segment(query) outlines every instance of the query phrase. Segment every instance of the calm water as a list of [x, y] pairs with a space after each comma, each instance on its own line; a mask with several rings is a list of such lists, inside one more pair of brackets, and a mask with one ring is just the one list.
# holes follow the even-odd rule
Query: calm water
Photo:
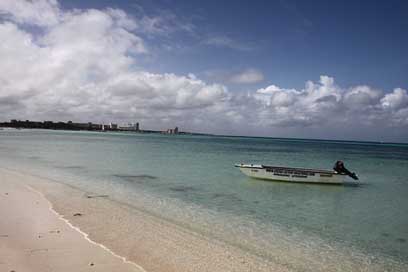
[[[205, 234], [228, 242], [266, 257], [275, 258], [275, 249], [300, 250], [308, 247], [312, 251], [322, 255], [326, 244], [328, 252], [335, 247], [356, 250], [377, 259], [386, 256], [404, 263], [408, 263], [408, 145], [387, 145], [366, 143], [231, 137], [178, 136], [107, 133], [43, 131], [39, 130], [1, 130], [0, 135], [0, 162], [2, 166], [52, 178], [89, 191], [107, 193], [115, 200], [126, 203]], [[337, 186], [293, 184], [252, 180], [243, 175], [233, 165], [238, 162], [245, 162], [329, 169], [339, 159], [344, 160], [348, 168], [358, 173], [360, 180], [360, 186]]]

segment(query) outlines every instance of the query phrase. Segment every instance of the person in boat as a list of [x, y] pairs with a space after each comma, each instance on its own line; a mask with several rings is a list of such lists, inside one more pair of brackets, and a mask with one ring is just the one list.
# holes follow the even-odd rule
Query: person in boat
[[343, 161], [340, 160], [336, 162], [333, 168], [333, 170], [340, 174], [345, 174], [349, 176], [355, 180], [358, 180], [358, 178], [356, 174], [351, 172], [346, 168], [345, 167]]

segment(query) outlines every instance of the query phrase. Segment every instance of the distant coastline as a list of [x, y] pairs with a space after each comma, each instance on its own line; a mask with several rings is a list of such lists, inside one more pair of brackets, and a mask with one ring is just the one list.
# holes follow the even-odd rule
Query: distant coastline
[[182, 131], [178, 131], [178, 127], [164, 130], [148, 130], [139, 128], [139, 123], [124, 125], [126, 126], [119, 126], [116, 124], [111, 123], [107, 124], [101, 124], [89, 122], [83, 123], [77, 123], [70, 121], [66, 122], [58, 121], [35, 121], [25, 120], [25, 121], [13, 119], [8, 122], [0, 122], [0, 128], [31, 129], [65, 130], [70, 131], [85, 131], [116, 132], [131, 132], [145, 134], [171, 134], [184, 135], [207, 136], [212, 136], [230, 138], [247, 138], [268, 139], [272, 139], [286, 141], [291, 141], [295, 142], [299, 141], [322, 142], [336, 142], [348, 144], [361, 144], [378, 145], [401, 146], [408, 146], [408, 142], [394, 142], [380, 141], [358, 140], [332, 139], [305, 138], [287, 137], [258, 136], [240, 135], [234, 135], [216, 134], [192, 132]]
[[120, 126], [116, 124], [112, 123], [106, 124], [101, 124], [89, 122], [83, 123], [78, 123], [70, 121], [66, 122], [58, 121], [35, 121], [25, 120], [25, 121], [13, 119], [8, 122], [0, 122], [0, 127], [6, 128], [4, 127], [19, 129], [40, 129], [59, 130], [78, 131], [82, 130], [89, 131], [99, 131], [103, 132], [112, 131], [122, 131], [139, 133], [158, 134], [168, 134], [189, 135], [193, 135], [214, 136], [211, 134], [197, 133], [193, 132], [179, 131], [178, 127], [168, 129], [164, 130], [145, 130], [139, 128], [139, 123], [131, 124]]

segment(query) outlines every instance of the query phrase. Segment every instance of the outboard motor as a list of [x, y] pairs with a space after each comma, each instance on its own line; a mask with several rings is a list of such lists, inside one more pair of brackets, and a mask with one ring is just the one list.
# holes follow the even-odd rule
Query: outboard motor
[[357, 175], [353, 172], [353, 173], [349, 171], [349, 170], [345, 168], [343, 161], [337, 161], [334, 166], [333, 169], [335, 171], [340, 174], [345, 174], [349, 176], [355, 180], [359, 180], [358, 179]]

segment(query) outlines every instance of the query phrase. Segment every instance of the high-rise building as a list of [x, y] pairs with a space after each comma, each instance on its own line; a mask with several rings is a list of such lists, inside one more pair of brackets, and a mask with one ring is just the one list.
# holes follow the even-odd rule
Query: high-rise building
[[115, 130], [119, 127], [117, 126], [119, 125], [112, 123], [109, 124], [110, 129]]

